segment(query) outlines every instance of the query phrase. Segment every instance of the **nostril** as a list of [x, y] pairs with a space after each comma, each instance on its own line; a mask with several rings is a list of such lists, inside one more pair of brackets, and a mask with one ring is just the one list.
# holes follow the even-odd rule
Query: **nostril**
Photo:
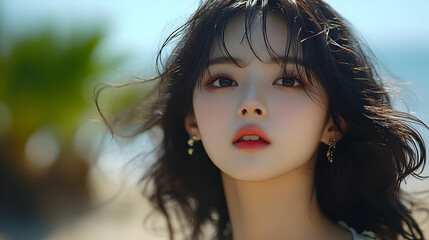
[[242, 112], [243, 116], [247, 111], [246, 109], [243, 109]]
[[258, 115], [261, 115], [262, 111], [259, 109], [254, 110], [256, 111]]

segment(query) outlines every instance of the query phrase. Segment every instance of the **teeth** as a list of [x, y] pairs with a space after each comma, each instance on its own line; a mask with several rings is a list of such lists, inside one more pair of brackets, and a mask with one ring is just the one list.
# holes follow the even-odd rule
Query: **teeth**
[[252, 140], [254, 141], [259, 140], [261, 139], [257, 136], [251, 135], [245, 135], [247, 136], [243, 136], [240, 140]]

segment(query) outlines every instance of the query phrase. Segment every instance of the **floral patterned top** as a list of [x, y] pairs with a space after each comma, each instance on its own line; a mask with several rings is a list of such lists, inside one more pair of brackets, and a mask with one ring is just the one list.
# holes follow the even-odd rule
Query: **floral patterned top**
[[349, 230], [353, 235], [354, 240], [372, 240], [377, 239], [375, 234], [371, 231], [363, 231], [362, 233], [358, 234], [355, 229], [352, 228], [348, 226], [345, 222], [341, 221], [339, 221], [338, 224], [343, 227]]

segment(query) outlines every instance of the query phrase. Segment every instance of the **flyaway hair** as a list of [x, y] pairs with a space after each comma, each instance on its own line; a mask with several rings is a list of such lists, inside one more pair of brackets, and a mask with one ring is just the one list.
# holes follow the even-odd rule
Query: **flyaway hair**
[[[144, 193], [155, 207], [165, 216], [169, 228], [170, 238], [175, 238], [171, 219], [176, 216], [192, 228], [187, 239], [200, 239], [203, 234], [202, 229], [206, 223], [215, 227], [215, 239], [232, 239], [232, 231], [219, 170], [210, 160], [201, 142], [197, 142], [192, 157], [187, 154], [187, 141], [189, 137], [185, 129], [184, 117], [193, 112], [192, 92], [201, 85], [201, 75], [208, 66], [210, 51], [215, 47], [221, 48], [227, 58], [239, 65], [229, 53], [224, 40], [225, 28], [231, 18], [239, 14], [245, 15], [246, 30], [243, 39], [251, 46], [251, 23], [260, 17], [268, 53], [274, 57], [278, 56], [271, 47], [266, 35], [266, 19], [268, 14], [275, 14], [281, 17], [288, 28], [289, 34], [282, 64], [289, 64], [286, 59], [297, 59], [297, 53], [290, 49], [302, 49], [302, 62], [305, 70], [301, 73], [311, 77], [310, 82], [321, 86], [328, 95], [328, 112], [344, 136], [338, 143], [333, 165], [326, 162], [326, 146], [321, 142], [314, 172], [315, 178], [312, 195], [316, 198], [323, 213], [333, 222], [344, 221], [359, 232], [366, 230], [373, 231], [380, 239], [424, 239], [421, 228], [411, 213], [414, 205], [405, 192], [401, 191], [400, 186], [408, 176], [423, 178], [421, 174], [426, 162], [426, 150], [422, 135], [414, 128], [416, 124], [428, 128], [421, 120], [407, 113], [394, 109], [382, 78], [378, 74], [370, 51], [354, 34], [347, 21], [327, 4], [319, 0], [209, 0], [203, 2], [187, 22], [177, 29], [167, 38], [158, 54], [157, 63], [159, 86], [153, 93], [156, 102], [142, 115], [142, 123], [135, 135], [154, 129], [161, 129], [163, 133], [161, 144], [156, 148], [156, 160], [142, 179], [146, 186]], [[172, 43], [177, 44], [167, 58], [163, 59], [165, 48]], [[308, 93], [316, 102], [317, 97]], [[342, 127], [342, 122], [346, 122], [347, 128]]]

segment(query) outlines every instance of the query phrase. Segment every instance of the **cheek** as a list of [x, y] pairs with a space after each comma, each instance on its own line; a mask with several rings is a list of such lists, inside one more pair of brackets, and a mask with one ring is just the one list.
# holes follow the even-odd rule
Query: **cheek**
[[224, 94], [220, 97], [213, 94], [201, 93], [197, 91], [196, 92], [193, 99], [194, 105], [194, 110], [200, 133], [201, 137], [205, 142], [209, 141], [216, 141], [221, 139], [219, 138], [224, 138], [228, 131], [233, 131], [230, 128], [232, 119], [235, 117], [235, 105], [233, 105], [234, 101], [232, 94]]
[[286, 100], [279, 99], [273, 102], [273, 107], [270, 109], [275, 109], [275, 112], [271, 110], [271, 121], [277, 122], [274, 124], [280, 126], [285, 131], [291, 132], [302, 131], [302, 133], [312, 133], [314, 135], [321, 131], [321, 129], [324, 124], [325, 117], [326, 111], [324, 107], [320, 106], [307, 97], [298, 96], [295, 98], [290, 98]]
[[307, 96], [300, 95], [294, 98], [284, 99], [277, 99], [273, 103], [272, 109], [282, 109], [278, 111], [271, 111], [271, 117], [272, 125], [276, 126], [276, 147], [280, 147], [283, 149], [282, 154], [298, 161], [304, 161], [309, 159], [317, 148], [318, 146], [325, 126], [326, 110], [324, 106], [314, 102]]

